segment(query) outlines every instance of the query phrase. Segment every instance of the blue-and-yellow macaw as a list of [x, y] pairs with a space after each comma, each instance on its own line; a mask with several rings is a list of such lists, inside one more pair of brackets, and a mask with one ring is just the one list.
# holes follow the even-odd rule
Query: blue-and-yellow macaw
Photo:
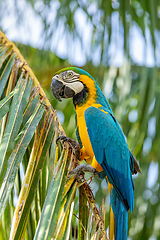
[[114, 239], [119, 240], [127, 240], [128, 218], [128, 210], [133, 210], [134, 206], [134, 186], [132, 176], [133, 173], [140, 172], [139, 166], [129, 149], [125, 139], [125, 137], [121, 128], [113, 114], [111, 107], [96, 82], [90, 74], [83, 70], [75, 67], [70, 67], [58, 71], [53, 77], [51, 87], [53, 94], [57, 100], [61, 101], [61, 98], [72, 98], [76, 113], [76, 133], [78, 141], [81, 147], [80, 152], [80, 160], [84, 159], [95, 169], [102, 175], [105, 175], [108, 182], [109, 187], [111, 204], [110, 219], [109, 236], [110, 240]]

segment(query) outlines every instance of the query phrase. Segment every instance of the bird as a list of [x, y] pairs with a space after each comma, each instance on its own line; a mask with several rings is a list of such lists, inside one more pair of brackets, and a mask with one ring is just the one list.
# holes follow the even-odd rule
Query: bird
[[[86, 71], [77, 67], [67, 67], [69, 68], [64, 68], [55, 73], [52, 79], [51, 85], [51, 89], [54, 96], [58, 101], [62, 101], [62, 98], [72, 98], [75, 110], [76, 134], [79, 147], [78, 155], [79, 160], [85, 159], [88, 164], [89, 164], [91, 172], [97, 171], [101, 177], [105, 177], [107, 181], [110, 194], [110, 213], [109, 236], [109, 240], [126, 240], [128, 232], [128, 214], [129, 208], [132, 213], [134, 206], [134, 185], [132, 175], [141, 172], [137, 161], [130, 151], [126, 141], [126, 138], [119, 124], [114, 115], [109, 103], [94, 78]], [[59, 139], [72, 141], [63, 136]], [[80, 169], [89, 169], [86, 165]]]

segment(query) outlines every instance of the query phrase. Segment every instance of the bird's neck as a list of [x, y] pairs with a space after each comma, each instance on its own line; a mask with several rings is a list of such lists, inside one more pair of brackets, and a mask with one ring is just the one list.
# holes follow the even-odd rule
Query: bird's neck
[[83, 108], [83, 110], [91, 106], [97, 106], [102, 108], [112, 113], [111, 107], [110, 106], [107, 100], [100, 89], [97, 83], [93, 79], [88, 76], [84, 75], [80, 75], [79, 80], [83, 83], [84, 87], [84, 88], [80, 93], [76, 94], [73, 98], [73, 102], [76, 112], [79, 108]]
[[75, 107], [76, 108], [81, 106], [86, 103], [89, 97], [89, 95], [88, 90], [86, 86], [84, 86], [84, 88], [80, 93], [76, 94], [73, 98], [73, 103]]
[[83, 83], [84, 87], [82, 91], [74, 96], [73, 101], [75, 108], [77, 108], [87, 104], [89, 106], [91, 106], [96, 100], [96, 88], [95, 81], [93, 79], [86, 75], [80, 75], [79, 80], [80, 81]]

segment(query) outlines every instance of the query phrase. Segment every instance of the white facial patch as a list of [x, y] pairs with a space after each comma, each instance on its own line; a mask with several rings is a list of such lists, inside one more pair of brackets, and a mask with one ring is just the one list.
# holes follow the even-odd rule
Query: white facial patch
[[84, 85], [79, 81], [74, 81], [76, 82], [68, 83], [63, 83], [75, 92], [75, 94], [76, 94], [82, 91], [84, 87]]

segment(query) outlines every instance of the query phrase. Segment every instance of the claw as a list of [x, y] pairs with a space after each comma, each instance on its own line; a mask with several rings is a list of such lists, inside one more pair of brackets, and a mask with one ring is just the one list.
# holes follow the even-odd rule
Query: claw
[[56, 139], [56, 145], [60, 139], [64, 144], [64, 142], [68, 142], [72, 149], [74, 149], [75, 155], [78, 160], [80, 156], [80, 146], [77, 142], [72, 139], [62, 135], [60, 136]]
[[69, 176], [70, 175], [76, 174], [75, 177], [78, 182], [81, 182], [81, 178], [80, 177], [81, 175], [84, 176], [84, 172], [89, 172], [94, 174], [92, 175], [98, 175], [96, 176], [100, 177], [100, 175], [98, 171], [94, 168], [90, 166], [86, 165], [80, 165], [76, 167], [76, 168], [69, 172]]
[[60, 139], [61, 141], [62, 139], [62, 141], [66, 138], [68, 137], [61, 135], [56, 139], [56, 145]]

